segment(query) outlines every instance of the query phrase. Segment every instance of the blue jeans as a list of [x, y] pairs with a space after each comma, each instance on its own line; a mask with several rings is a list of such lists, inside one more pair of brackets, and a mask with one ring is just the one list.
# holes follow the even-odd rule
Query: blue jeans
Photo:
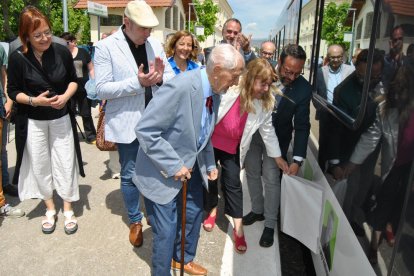
[[[147, 214], [151, 222], [153, 236], [152, 275], [156, 276], [161, 275], [170, 275], [171, 263], [172, 258], [179, 262], [181, 258], [181, 236], [182, 188], [172, 201], [164, 205], [156, 203], [144, 197]], [[195, 257], [199, 238], [202, 219], [203, 201], [203, 189], [202, 180], [199, 168], [196, 163], [191, 178], [187, 184], [186, 224], [185, 234], [186, 238], [184, 257], [184, 263], [186, 264], [192, 261]]]
[[139, 208], [140, 208], [140, 193], [138, 189], [132, 181], [132, 177], [135, 172], [135, 166], [136, 158], [139, 146], [138, 140], [134, 140], [131, 144], [126, 144], [118, 143], [117, 145], [119, 154], [121, 169], [121, 191], [123, 195], [125, 207], [126, 207], [130, 224], [138, 222], [142, 220], [143, 215]]

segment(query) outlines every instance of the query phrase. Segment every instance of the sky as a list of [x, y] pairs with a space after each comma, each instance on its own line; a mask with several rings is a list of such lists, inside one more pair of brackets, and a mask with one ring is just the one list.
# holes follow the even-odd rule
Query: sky
[[229, 4], [232, 8], [234, 12], [233, 16], [241, 21], [243, 28], [243, 34], [252, 34], [252, 39], [268, 39], [271, 31], [275, 26], [278, 16], [288, 1], [289, 0], [227, 0]]

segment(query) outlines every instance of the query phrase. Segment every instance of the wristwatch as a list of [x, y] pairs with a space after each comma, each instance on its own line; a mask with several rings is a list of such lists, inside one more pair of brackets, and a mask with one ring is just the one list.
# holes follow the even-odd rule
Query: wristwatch
[[303, 164], [303, 160], [301, 161], [300, 161], [293, 159], [293, 163], [299, 164], [298, 165], [300, 168]]

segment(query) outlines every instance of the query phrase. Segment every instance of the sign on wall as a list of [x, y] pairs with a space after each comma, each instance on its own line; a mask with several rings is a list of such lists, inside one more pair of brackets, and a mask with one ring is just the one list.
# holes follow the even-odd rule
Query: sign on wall
[[87, 1], [88, 13], [94, 15], [107, 18], [108, 17], [108, 13], [107, 6], [97, 3], [91, 1]]

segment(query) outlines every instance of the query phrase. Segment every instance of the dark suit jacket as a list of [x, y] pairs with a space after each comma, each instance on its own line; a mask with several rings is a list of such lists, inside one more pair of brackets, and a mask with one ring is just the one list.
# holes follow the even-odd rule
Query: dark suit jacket
[[299, 78], [294, 81], [290, 87], [286, 87], [286, 91], [284, 93], [286, 97], [282, 97], [278, 106], [277, 111], [273, 113], [272, 120], [278, 138], [282, 156], [286, 159], [290, 141], [292, 138], [292, 132], [295, 131], [295, 134], [293, 146], [293, 156], [300, 156], [306, 159], [306, 154], [309, 134], [310, 130], [310, 122], [309, 117], [310, 107], [310, 103], [312, 96], [312, 89], [310, 84], [305, 79], [303, 76], [299, 76]]
[[[361, 135], [375, 120], [375, 112], [377, 104], [370, 98], [368, 98], [367, 106], [365, 112], [362, 122], [359, 128], [355, 130], [351, 130], [337, 120], [334, 126], [328, 148], [329, 154], [328, 159], [338, 159], [342, 162], [347, 162]], [[359, 82], [355, 71], [334, 89], [334, 99], [333, 104], [335, 105], [350, 116], [354, 118], [358, 115], [360, 107], [363, 86]]]

